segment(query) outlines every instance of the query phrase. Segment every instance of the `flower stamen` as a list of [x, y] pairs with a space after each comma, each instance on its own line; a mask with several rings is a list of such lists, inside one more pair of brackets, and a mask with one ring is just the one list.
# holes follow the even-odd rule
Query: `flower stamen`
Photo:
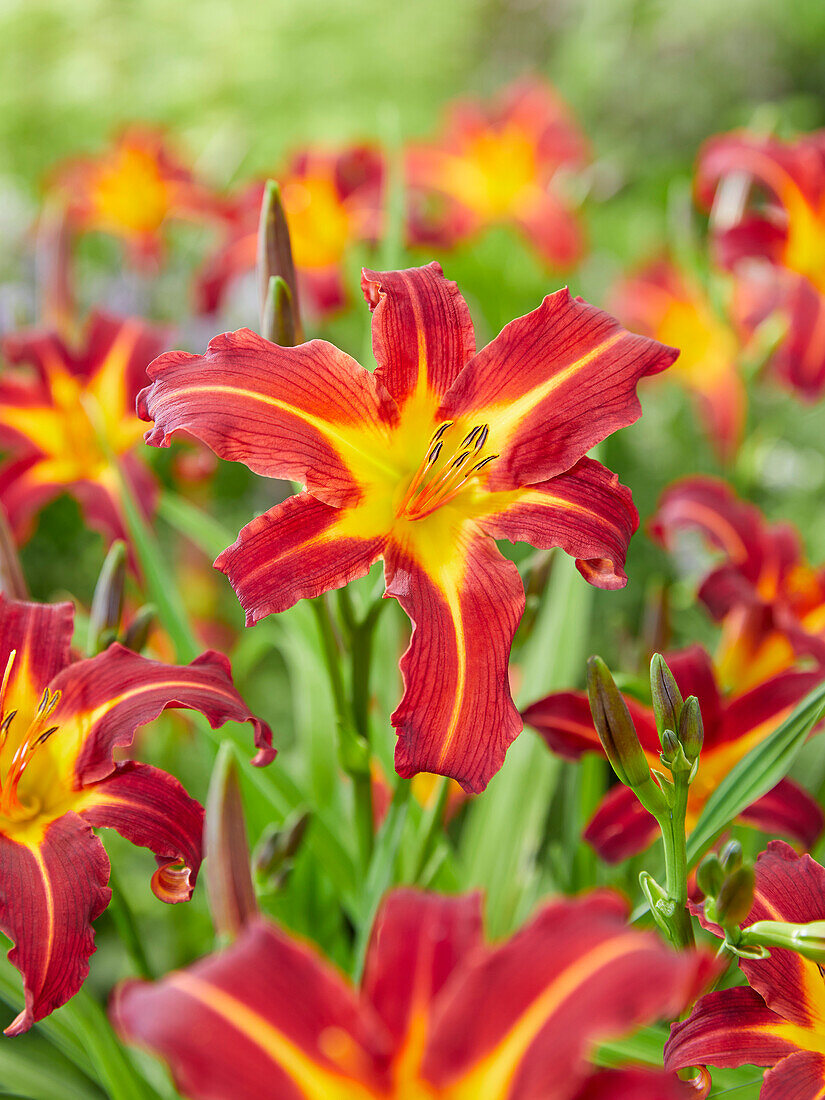
[[[42, 729], [47, 720], [56, 708], [61, 696], [60, 690], [52, 692], [45, 688], [33, 720], [13, 755], [5, 776], [0, 783], [0, 816], [12, 819], [30, 816], [31, 808], [23, 805], [18, 796], [18, 787], [24, 773], [36, 752], [58, 729], [57, 725]], [[12, 721], [17, 713], [16, 709], [3, 716], [0, 726], [0, 751], [5, 746]], [[14, 654], [12, 652], [0, 690], [0, 708], [4, 698]]]
[[425, 457], [414, 475], [396, 512], [397, 517], [413, 520], [422, 519], [458, 495], [466, 485], [467, 480], [491, 462], [498, 455], [489, 455], [479, 461], [472, 462], [484, 448], [489, 435], [489, 424], [477, 424], [465, 435], [456, 451], [442, 459], [444, 439], [453, 422], [448, 421], [441, 424], [430, 440]]

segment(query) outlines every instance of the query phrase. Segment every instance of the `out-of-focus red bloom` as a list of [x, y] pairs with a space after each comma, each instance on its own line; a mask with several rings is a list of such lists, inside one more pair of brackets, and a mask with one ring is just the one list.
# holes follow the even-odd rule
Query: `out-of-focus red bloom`
[[663, 259], [650, 264], [621, 282], [613, 294], [611, 309], [627, 325], [666, 344], [680, 348], [680, 357], [670, 373], [696, 397], [708, 437], [724, 462], [733, 458], [741, 442], [747, 410], [747, 393], [740, 371], [743, 341], [735, 327], [718, 314], [704, 289], [686, 272], [676, 267], [671, 261]]
[[[346, 252], [355, 242], [373, 242], [380, 237], [383, 201], [384, 165], [382, 154], [371, 146], [362, 145], [336, 152], [312, 148], [295, 156], [283, 174], [278, 176], [299, 282], [299, 297], [303, 308], [316, 315], [324, 315], [342, 306], [346, 298], [341, 271]], [[259, 181], [246, 187], [235, 200], [230, 200], [225, 239], [215, 254], [207, 261], [196, 282], [196, 304], [200, 312], [211, 313], [218, 310], [231, 280], [255, 267], [258, 225], [265, 185]]]
[[[720, 263], [743, 274], [740, 308], [747, 323], [753, 327], [777, 309], [784, 315], [790, 328], [774, 358], [778, 374], [805, 398], [818, 399], [825, 386], [825, 130], [803, 136], [790, 143], [741, 131], [715, 137], [702, 147], [697, 166], [696, 189], [699, 202], [710, 210], [716, 200], [715, 243]], [[720, 185], [739, 192], [733, 211], [716, 199]]]
[[[383, 822], [391, 804], [393, 791], [383, 770], [374, 757], [371, 763], [371, 775], [374, 825], [377, 830]], [[438, 797], [440, 777], [422, 771], [411, 780], [411, 794], [423, 809], [432, 809]], [[452, 780], [445, 780], [449, 784], [444, 814], [444, 821], [449, 822], [467, 800], [467, 796], [459, 784]]]
[[723, 554], [721, 562], [712, 566], [702, 580], [698, 594], [714, 618], [723, 622], [723, 637], [716, 663], [723, 683], [740, 690], [794, 664], [801, 657], [812, 657], [819, 665], [825, 665], [825, 569], [814, 568], [805, 562], [798, 535], [789, 524], [769, 524], [755, 506], [739, 499], [725, 481], [701, 476], [679, 480], [665, 491], [650, 526], [651, 534], [670, 550], [676, 546], [683, 532], [696, 532], [710, 548]]
[[103, 912], [110, 899], [108, 859], [92, 829], [107, 826], [156, 853], [158, 868], [152, 879], [153, 892], [164, 902], [189, 900], [201, 860], [202, 809], [171, 775], [139, 762], [114, 763], [113, 749], [131, 744], [136, 729], [157, 717], [166, 706], [201, 710], [214, 728], [229, 720], [251, 722], [259, 750], [254, 763], [265, 764], [274, 756], [269, 727], [252, 716], [233, 687], [228, 661], [210, 650], [184, 668], [148, 660], [116, 644], [94, 658], [73, 661], [70, 651], [73, 626], [72, 604], [42, 605], [0, 599], [0, 762], [0, 927], [16, 944], [8, 956], [24, 977], [25, 1007], [5, 1032], [18, 1035], [74, 995], [84, 981], [95, 942], [91, 922]]
[[[761, 1100], [816, 1100], [825, 1094], [825, 988], [820, 966], [785, 948], [771, 948], [770, 958], [757, 960], [739, 959], [740, 965], [750, 984], [702, 996], [687, 1020], [674, 1025], [665, 1052], [666, 1065], [671, 1069], [703, 1064], [729, 1068], [746, 1064], [770, 1067], [760, 1092]], [[743, 927], [762, 920], [803, 923], [825, 919], [825, 870], [809, 856], [798, 857], [786, 844], [774, 840], [757, 860], [754, 905]], [[708, 923], [697, 907], [697, 915], [712, 932], [721, 936], [720, 928]]]
[[[785, 671], [746, 691], [736, 691], [725, 697], [719, 692], [711, 659], [701, 647], [693, 646], [666, 657], [683, 697], [698, 696], [704, 724], [704, 740], [697, 773], [690, 787], [686, 823], [692, 829], [712, 792], [736, 763], [778, 726], [796, 704], [825, 677], [825, 672]], [[658, 836], [658, 825], [629, 787], [618, 784], [605, 796], [583, 834], [603, 858], [611, 862], [623, 860], [646, 849]], [[553, 751], [568, 759], [579, 759], [586, 751], [604, 752], [593, 724], [587, 695], [580, 692], [554, 693], [531, 705], [523, 714], [524, 720], [539, 732]], [[822, 831], [825, 820], [821, 807], [807, 792], [789, 779], [783, 779], [774, 789], [741, 812], [740, 820], [768, 832], [779, 832], [810, 847]], [[653, 709], [627, 697], [626, 702], [651, 769], [661, 770], [659, 741]]]
[[413, 1097], [462, 1100], [573, 1100], [594, 1072], [587, 1059], [596, 1043], [630, 1032], [644, 1022], [677, 1013], [705, 984], [713, 964], [700, 953], [672, 953], [654, 934], [628, 929], [624, 901], [605, 891], [581, 899], [550, 902], [514, 938], [492, 949], [483, 942], [479, 895], [449, 898], [398, 888], [385, 899], [373, 929], [362, 988], [356, 993], [315, 951], [263, 922], [247, 928], [232, 947], [156, 984], [130, 982], [116, 994], [112, 1014], [120, 1033], [168, 1059], [182, 1093], [195, 1100], [386, 1100]]
[[590, 156], [588, 143], [565, 105], [545, 81], [527, 78], [508, 87], [489, 105], [472, 100], [457, 102], [450, 109], [442, 137], [437, 143], [414, 145], [408, 152], [408, 176], [412, 190], [431, 191], [447, 204], [440, 225], [419, 225], [419, 235], [431, 242], [448, 244], [497, 223], [516, 224], [545, 262], [555, 268], [571, 267], [581, 256], [584, 245], [580, 222], [558, 191], [557, 174], [562, 170], [575, 170], [586, 164]]
[[222, 203], [171, 151], [164, 136], [159, 132], [136, 126], [125, 131], [103, 153], [72, 159], [58, 167], [50, 182], [50, 189], [65, 206], [70, 224], [79, 232], [98, 231], [121, 238], [127, 245], [135, 262], [141, 264], [158, 259], [163, 251], [162, 229], [169, 220], [214, 221], [222, 215]]
[[629, 492], [600, 464], [583, 456], [592, 445], [640, 415], [635, 389], [640, 377], [667, 368], [678, 352], [623, 330], [613, 318], [563, 290], [547, 297], [534, 312], [514, 321], [477, 355], [470, 312], [457, 287], [433, 265], [390, 273], [363, 272], [363, 291], [373, 311], [373, 348], [379, 366], [373, 375], [331, 344], [316, 340], [286, 349], [245, 330], [216, 337], [203, 357], [176, 352], [161, 356], [148, 370], [153, 382], [138, 399], [141, 416], [156, 423], [145, 439], [152, 445], [167, 445], [172, 432], [185, 429], [228, 459], [242, 461], [258, 474], [301, 481], [305, 490], [253, 520], [215, 563], [234, 586], [250, 624], [365, 574], [383, 557], [388, 595], [397, 598], [415, 625], [409, 649], [401, 661], [406, 693], [391, 719], [399, 732], [395, 765], [403, 777], [425, 770], [456, 778], [469, 793], [483, 790], [523, 725], [510, 696], [507, 673], [511, 641], [525, 604], [518, 569], [497, 551], [495, 538], [565, 549], [589, 582], [608, 589], [625, 585], [624, 558], [638, 518]]
[[110, 536], [123, 538], [124, 530], [120, 507], [118, 475], [106, 452], [106, 448], [118, 459], [139, 503], [150, 513], [155, 493], [154, 478], [133, 453], [144, 430], [134, 410], [137, 393], [146, 382], [146, 367], [166, 344], [166, 334], [136, 318], [118, 318], [97, 311], [90, 316], [76, 348], [53, 331], [26, 330], [3, 337], [0, 346], [5, 363], [0, 370], [0, 443], [8, 454], [0, 469], [0, 499], [16, 536], [24, 538], [33, 515], [60, 491], [68, 491], [79, 500], [90, 523]]

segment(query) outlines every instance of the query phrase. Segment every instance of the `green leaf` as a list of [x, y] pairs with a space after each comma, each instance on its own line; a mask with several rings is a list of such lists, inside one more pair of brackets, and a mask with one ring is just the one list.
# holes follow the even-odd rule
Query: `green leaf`
[[210, 559], [214, 559], [228, 546], [234, 542], [237, 536], [220, 521], [175, 493], [164, 491], [158, 501], [158, 515], [177, 532], [193, 543]]
[[62, 1100], [103, 1100], [104, 1095], [94, 1083], [74, 1066], [50, 1043], [40, 1035], [32, 1033], [13, 1040], [4, 1040], [0, 1046], [0, 1089], [5, 1094], [22, 1097], [28, 1100], [54, 1100], [58, 1097]]
[[825, 712], [825, 684], [819, 686], [803, 699], [779, 727], [735, 765], [718, 786], [706, 803], [695, 828], [688, 839], [687, 851], [688, 865], [694, 866], [714, 840], [738, 815], [742, 810], [767, 793], [787, 774], [797, 753], [816, 724]]

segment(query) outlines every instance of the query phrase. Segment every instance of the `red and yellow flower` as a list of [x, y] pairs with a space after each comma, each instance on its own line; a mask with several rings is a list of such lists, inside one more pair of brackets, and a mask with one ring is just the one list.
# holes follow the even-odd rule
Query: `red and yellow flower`
[[630, 495], [613, 474], [584, 454], [599, 441], [641, 413], [635, 390], [639, 377], [667, 368], [678, 353], [653, 341], [624, 331], [612, 317], [561, 290], [547, 297], [535, 312], [514, 321], [477, 354], [470, 310], [436, 263], [402, 272], [363, 273], [363, 290], [373, 311], [373, 347], [379, 367], [373, 375], [331, 344], [316, 340], [291, 348], [278, 347], [246, 329], [216, 337], [203, 357], [176, 352], [163, 355], [148, 369], [153, 382], [138, 399], [141, 416], [156, 423], [146, 442], [165, 446], [174, 431], [187, 430], [225, 458], [241, 461], [261, 475], [299, 480], [307, 489], [250, 522], [215, 564], [231, 581], [250, 623], [364, 575], [383, 557], [387, 594], [397, 599], [415, 624], [410, 646], [401, 663], [406, 693], [391, 719], [399, 732], [395, 764], [402, 777], [426, 770], [456, 778], [469, 793], [483, 790], [523, 725], [511, 699], [507, 675], [511, 641], [525, 605], [518, 568], [498, 552], [494, 539], [524, 540], [540, 548], [559, 546], [576, 558], [582, 576], [600, 588], [624, 586], [624, 558], [638, 518]]
[[[753, 327], [776, 310], [785, 316], [789, 329], [775, 356], [776, 371], [787, 383], [804, 396], [816, 400], [825, 388], [825, 130], [787, 142], [771, 137], [762, 137], [742, 131], [715, 137], [704, 145], [697, 164], [696, 189], [699, 202], [707, 208], [715, 207], [715, 243], [721, 263], [743, 274], [740, 308], [747, 323]], [[729, 203], [718, 198], [720, 185], [737, 198], [728, 211]]]
[[[121, 1034], [167, 1059], [182, 1093], [195, 1100], [402, 1100], [569, 1100], [631, 1094], [605, 1091], [606, 1084], [622, 1085], [622, 1074], [595, 1074], [588, 1060], [595, 1045], [664, 1016], [672, 1016], [704, 986], [712, 964], [702, 954], [671, 952], [654, 934], [629, 929], [624, 901], [607, 892], [547, 903], [529, 924], [507, 942], [492, 948], [483, 941], [480, 896], [446, 897], [399, 888], [386, 897], [374, 925], [361, 991], [354, 991], [317, 952], [263, 921], [249, 925], [233, 946], [155, 984], [131, 982], [117, 992], [111, 1014]], [[661, 1092], [641, 1091], [634, 1097], [665, 1097], [679, 1086], [672, 1076]], [[641, 1074], [644, 1089], [653, 1075]]]
[[[698, 1064], [732, 1068], [745, 1064], [769, 1067], [760, 1094], [761, 1100], [819, 1100], [825, 1093], [825, 991], [821, 966], [788, 949], [771, 947], [770, 958], [754, 960], [740, 958], [740, 967], [750, 984], [708, 994], [699, 1000], [687, 1021], [674, 1025], [665, 1052], [666, 1065], [673, 1070]], [[798, 857], [787, 845], [774, 840], [757, 860], [754, 905], [743, 927], [765, 920], [793, 923], [806, 923], [825, 919], [825, 870], [809, 856]], [[717, 935], [722, 933], [697, 912], [703, 924]]]
[[723, 683], [741, 690], [793, 665], [800, 658], [809, 658], [825, 666], [825, 569], [812, 567], [805, 561], [797, 532], [788, 524], [769, 524], [755, 506], [739, 499], [723, 480], [700, 476], [681, 479], [666, 490], [650, 525], [651, 534], [668, 549], [675, 549], [684, 531], [699, 533], [710, 550], [722, 554], [722, 560], [706, 571], [697, 593], [713, 617], [722, 622], [722, 640], [716, 663]]
[[[709, 797], [731, 768], [778, 726], [798, 702], [825, 677], [825, 672], [786, 671], [747, 690], [726, 696], [719, 691], [711, 658], [700, 646], [693, 646], [666, 657], [684, 698], [694, 694], [699, 700], [704, 726], [704, 740], [697, 773], [690, 787], [686, 818], [688, 830], [693, 828]], [[583, 835], [603, 858], [613, 863], [645, 850], [660, 834], [655, 818], [642, 806], [632, 789], [619, 783], [604, 797]], [[526, 708], [524, 721], [538, 731], [553, 751], [568, 759], [579, 759], [586, 751], [604, 753], [592, 720], [587, 695], [579, 691], [552, 694]], [[767, 832], [777, 832], [810, 847], [822, 832], [825, 816], [815, 799], [793, 781], [784, 778], [775, 788], [741, 812], [739, 820]], [[651, 770], [661, 770], [661, 748], [653, 709], [627, 697], [626, 702]]]
[[137, 728], [157, 717], [166, 706], [199, 709], [215, 727], [229, 720], [250, 722], [254, 729], [258, 764], [266, 764], [274, 755], [269, 727], [252, 716], [233, 687], [228, 661], [210, 650], [184, 668], [148, 660], [115, 643], [99, 656], [82, 660], [72, 659], [73, 605], [42, 605], [0, 600], [0, 928], [16, 944], [8, 956], [24, 977], [25, 1008], [5, 1031], [17, 1035], [72, 997], [85, 979], [94, 945], [92, 923], [109, 904], [109, 862], [93, 828], [109, 827], [156, 854], [158, 867], [152, 879], [153, 892], [164, 902], [189, 900], [201, 860], [202, 809], [172, 776], [140, 762], [114, 763], [113, 749], [130, 745]]
[[[311, 314], [324, 315], [342, 306], [346, 299], [341, 269], [347, 252], [355, 242], [373, 242], [380, 237], [383, 201], [384, 161], [380, 151], [364, 144], [337, 152], [312, 148], [295, 156], [279, 180], [283, 205], [288, 221], [294, 262], [297, 270], [300, 302]], [[196, 282], [197, 309], [209, 314], [219, 309], [230, 283], [242, 274], [253, 270], [256, 263], [258, 226], [265, 183], [252, 183], [229, 203], [225, 239], [213, 257], [208, 260]]]
[[163, 252], [163, 228], [169, 220], [213, 221], [221, 216], [222, 208], [219, 198], [195, 178], [192, 172], [175, 156], [161, 133], [143, 127], [132, 127], [122, 134], [102, 153], [74, 159], [58, 167], [50, 182], [50, 189], [65, 206], [70, 226], [81, 232], [96, 231], [122, 238], [137, 263], [157, 260]]
[[650, 264], [621, 282], [614, 292], [611, 308], [624, 323], [666, 344], [680, 348], [680, 357], [669, 374], [695, 395], [708, 437], [724, 462], [733, 459], [741, 442], [747, 411], [747, 392], [740, 370], [740, 363], [744, 348], [742, 336], [735, 326], [718, 313], [705, 290], [687, 273], [668, 260], [663, 259]]
[[0, 499], [16, 536], [24, 538], [34, 513], [63, 490], [78, 498], [90, 523], [110, 536], [123, 536], [118, 473], [110, 457], [115, 455], [138, 500], [149, 512], [155, 494], [154, 478], [134, 454], [144, 428], [133, 410], [137, 393], [146, 382], [146, 367], [165, 345], [166, 334], [142, 321], [95, 312], [90, 316], [78, 345], [73, 346], [55, 332], [31, 330], [3, 336], [0, 347], [5, 363], [0, 373], [0, 442], [8, 456], [0, 468]]
[[498, 223], [515, 224], [547, 264], [554, 268], [568, 268], [580, 258], [584, 245], [580, 223], [570, 204], [559, 194], [558, 179], [560, 172], [581, 169], [590, 158], [588, 143], [566, 106], [546, 82], [528, 78], [508, 87], [490, 105], [470, 100], [453, 104], [448, 115], [443, 135], [437, 143], [414, 146], [408, 152], [408, 176], [412, 191], [432, 192], [447, 204], [440, 228], [420, 226], [419, 236], [449, 243]]

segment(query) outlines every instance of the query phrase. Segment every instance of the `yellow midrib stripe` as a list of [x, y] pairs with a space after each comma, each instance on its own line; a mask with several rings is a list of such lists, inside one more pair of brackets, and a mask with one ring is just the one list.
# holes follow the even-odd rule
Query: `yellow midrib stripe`
[[585, 366], [627, 335], [624, 330], [616, 333], [549, 379], [535, 387], [521, 397], [502, 406], [492, 406], [484, 410], [470, 410], [474, 418], [489, 420], [491, 427], [491, 433], [495, 434], [497, 448], [502, 449], [506, 442], [498, 433], [508, 436], [514, 426], [556, 389], [566, 382]]
[[500, 1042], [465, 1076], [443, 1090], [444, 1100], [505, 1100], [514, 1076], [529, 1048], [549, 1019], [587, 978], [625, 954], [639, 949], [639, 933], [629, 932], [598, 945], [579, 958], [558, 975], [530, 1005]]
[[[278, 399], [253, 391], [231, 386], [210, 384], [202, 385], [175, 387], [175, 396], [209, 393], [238, 396], [253, 400], [291, 415], [312, 427], [331, 442], [335, 441], [338, 446], [348, 448], [357, 455], [384, 472], [397, 477], [397, 469], [381, 460], [378, 456], [362, 450], [345, 434], [335, 428], [330, 422]], [[389, 442], [385, 441], [388, 448]]]
[[189, 973], [177, 972], [166, 979], [166, 984], [199, 1002], [209, 1011], [220, 1018], [223, 1024], [240, 1033], [253, 1043], [301, 1089], [308, 1100], [375, 1100], [380, 1094], [368, 1089], [352, 1078], [345, 1077], [318, 1064], [260, 1014], [229, 993]]
[[455, 699], [447, 730], [439, 757], [438, 768], [443, 766], [455, 737], [466, 688], [466, 644], [461, 605], [457, 587], [453, 581], [445, 578], [440, 586], [445, 598], [455, 629], [455, 641], [458, 673], [455, 691]]

